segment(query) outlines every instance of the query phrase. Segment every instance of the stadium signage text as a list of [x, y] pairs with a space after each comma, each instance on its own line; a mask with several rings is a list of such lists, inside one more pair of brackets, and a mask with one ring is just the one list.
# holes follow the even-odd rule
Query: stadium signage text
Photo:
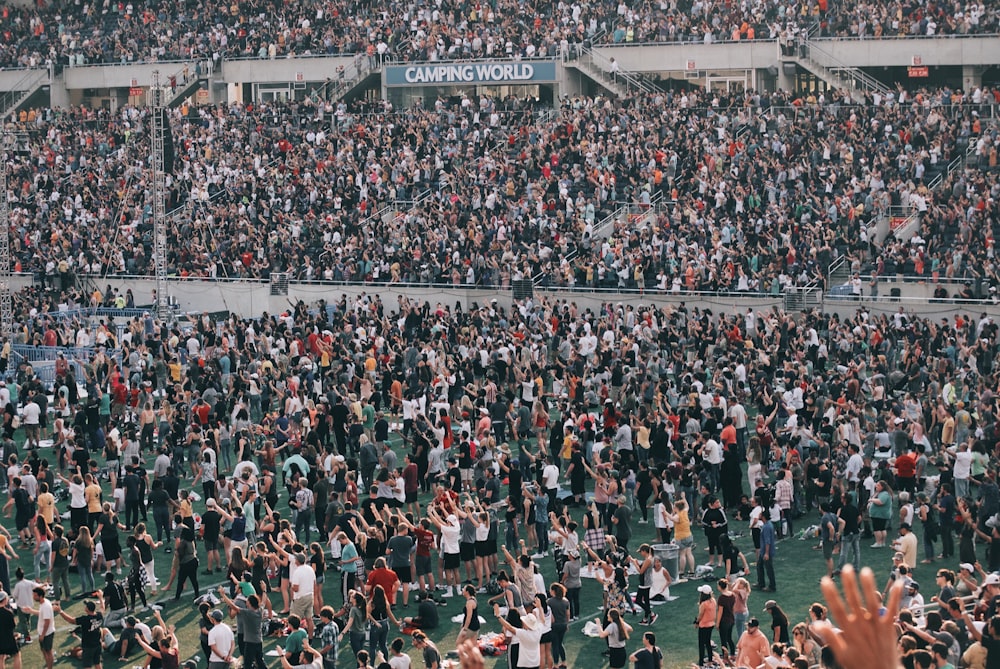
[[453, 84], [524, 83], [555, 80], [555, 62], [539, 62], [535, 63], [513, 62], [500, 63], [494, 62], [443, 64], [389, 67], [385, 69], [386, 86], [426, 85], [431, 84], [444, 85]]

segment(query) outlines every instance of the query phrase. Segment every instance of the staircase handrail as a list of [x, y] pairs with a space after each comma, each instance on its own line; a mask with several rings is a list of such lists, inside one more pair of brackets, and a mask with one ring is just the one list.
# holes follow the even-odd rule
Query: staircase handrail
[[0, 116], [5, 116], [25, 94], [33, 91], [49, 78], [50, 73], [48, 68], [34, 68], [26, 71], [25, 75], [0, 95]]
[[[870, 91], [876, 91], [882, 94], [887, 94], [891, 90], [881, 82], [867, 74], [859, 68], [845, 64], [823, 48], [817, 46], [815, 41], [807, 38], [806, 43], [807, 48], [806, 58], [840, 76], [846, 76]], [[823, 60], [816, 59], [811, 56], [815, 53], [822, 55]]]

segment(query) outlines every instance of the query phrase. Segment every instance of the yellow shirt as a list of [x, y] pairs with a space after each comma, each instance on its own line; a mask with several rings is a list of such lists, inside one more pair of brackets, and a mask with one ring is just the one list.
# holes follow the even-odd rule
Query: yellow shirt
[[89, 513], [100, 513], [102, 509], [101, 502], [101, 487], [96, 484], [91, 484], [85, 488], [85, 496]]
[[180, 501], [180, 508], [179, 513], [182, 518], [190, 518], [193, 514], [192, 504], [191, 504], [190, 500], [185, 499]]
[[677, 519], [674, 525], [674, 536], [675, 540], [684, 539], [692, 536], [690, 522], [687, 511], [684, 510], [677, 513]]

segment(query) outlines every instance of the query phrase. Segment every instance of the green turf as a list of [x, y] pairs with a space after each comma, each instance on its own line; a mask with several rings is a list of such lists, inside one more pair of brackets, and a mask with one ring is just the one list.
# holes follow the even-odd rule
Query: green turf
[[[789, 539], [780, 542], [775, 565], [778, 593], [753, 593], [749, 601], [751, 614], [761, 617], [762, 629], [768, 629], [769, 616], [762, 611], [763, 602], [771, 598], [777, 599], [793, 623], [806, 620], [809, 604], [822, 600], [817, 581], [825, 572], [821, 551], [813, 550], [810, 542]], [[696, 632], [692, 624], [697, 607], [696, 581], [672, 586], [671, 594], [679, 599], [653, 608], [659, 615], [658, 623], [648, 628], [637, 625], [640, 616], [625, 618], [635, 629], [628, 647], [630, 652], [641, 647], [641, 633], [647, 630], [654, 631], [665, 656], [664, 669], [688, 668], [697, 660]], [[598, 616], [602, 592], [596, 581], [585, 579], [581, 600], [582, 618], [571, 625], [566, 640], [569, 667], [607, 667], [607, 661], [600, 653], [606, 647], [603, 641], [586, 637], [581, 632], [584, 623]], [[193, 604], [193, 593], [189, 584], [180, 603], [171, 603], [173, 593], [169, 593], [163, 615], [168, 623], [176, 625], [183, 660], [202, 654], [198, 638], [197, 612]], [[442, 626], [428, 634], [443, 653], [453, 650], [458, 627], [448, 620], [461, 612], [463, 598], [456, 596], [440, 609]], [[870, 550], [863, 539], [862, 561], [875, 569], [880, 584], [884, 582], [891, 564], [891, 550]], [[69, 634], [71, 627], [57, 616], [56, 656], [59, 664], [72, 661], [60, 656], [77, 642]], [[654, 525], [638, 525], [640, 514], [635, 512], [631, 546], [656, 542]], [[915, 578], [926, 585], [924, 595], [928, 601], [933, 594], [934, 572], [940, 565], [955, 568], [957, 564], [918, 565]], [[339, 607], [339, 574], [329, 573], [324, 588], [324, 602]], [[22, 559], [10, 564], [12, 584], [16, 565], [20, 564], [31, 579], [33, 568], [30, 549], [15, 548]], [[34, 668], [43, 666], [36, 642], [23, 648], [24, 666]], [[171, 559], [160, 550], [156, 554], [156, 575], [162, 584], [168, 579]], [[144, 664], [145, 654], [135, 653], [124, 664], [106, 655], [106, 665], [112, 669]], [[341, 648], [339, 667], [355, 667], [353, 656], [345, 640]], [[751, 539], [748, 532], [736, 541], [750, 562], [754, 561]], [[696, 557], [700, 563], [708, 561], [703, 538], [696, 530]], [[554, 576], [553, 558], [539, 560], [547, 584]], [[217, 573], [213, 576], [198, 575], [203, 592], [223, 578]], [[500, 631], [484, 605], [479, 610], [488, 619], [483, 631]], [[412, 600], [408, 609], [395, 608], [396, 617], [416, 614], [416, 605]], [[487, 658], [487, 666], [506, 667], [506, 657]], [[423, 666], [420, 655], [407, 643], [415, 669]], [[796, 529], [818, 521], [818, 514], [797, 520]], [[72, 615], [82, 614], [82, 603], [75, 601], [65, 609]], [[74, 595], [80, 592], [78, 578], [71, 572], [70, 577]], [[280, 593], [272, 593], [272, 602], [276, 611], [281, 609]], [[136, 615], [153, 625], [152, 611], [144, 611]], [[287, 518], [287, 495], [283, 490], [280, 507]], [[280, 667], [278, 659], [265, 657], [271, 667]], [[274, 647], [276, 640], [266, 640], [264, 653]], [[13, 534], [13, 520], [4, 518], [4, 524]], [[756, 583], [755, 569], [751, 565], [750, 583]], [[734, 531], [740, 531], [740, 522], [730, 522]], [[201, 502], [196, 505], [196, 513], [205, 509]], [[390, 631], [389, 642], [399, 634]], [[201, 569], [205, 566], [203, 553]], [[579, 510], [574, 513], [579, 521]]]

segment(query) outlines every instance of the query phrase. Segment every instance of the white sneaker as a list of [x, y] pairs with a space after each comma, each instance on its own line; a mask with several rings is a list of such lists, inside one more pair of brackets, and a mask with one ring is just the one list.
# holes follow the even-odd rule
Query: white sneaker
[[532, 559], [541, 559], [547, 557], [547, 553], [536, 553], [531, 556]]
[[450, 598], [455, 596], [454, 593], [453, 589], [450, 587], [445, 590], [441, 596], [443, 598]]

